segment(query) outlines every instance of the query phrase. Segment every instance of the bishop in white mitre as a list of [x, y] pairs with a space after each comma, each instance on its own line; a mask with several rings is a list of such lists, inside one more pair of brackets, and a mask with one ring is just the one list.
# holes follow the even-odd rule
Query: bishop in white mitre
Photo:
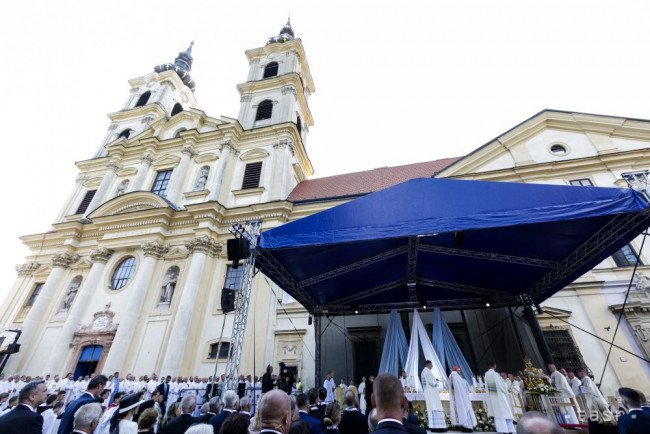
[[[573, 399], [576, 397], [567, 379], [557, 368], [555, 364], [549, 364], [548, 367], [550, 374], [550, 384], [561, 393], [561, 402], [565, 404], [571, 404]], [[563, 417], [566, 424], [579, 424], [578, 419], [574, 409], [571, 405], [565, 407], [561, 407], [560, 413]]]
[[513, 414], [509, 402], [509, 393], [507, 385], [499, 373], [495, 371], [497, 365], [492, 361], [489, 365], [490, 369], [485, 373], [484, 378], [488, 392], [487, 403], [489, 416], [494, 418], [495, 426], [496, 431], [500, 433], [514, 433], [515, 429], [513, 423]]
[[455, 365], [449, 379], [450, 411], [450, 418], [453, 425], [459, 425], [466, 429], [472, 430], [477, 424], [476, 417], [472, 408], [469, 394], [470, 392], [469, 386], [466, 380], [460, 376], [460, 367]]
[[440, 381], [434, 377], [432, 370], [433, 365], [431, 361], [427, 360], [420, 376], [423, 387], [428, 420], [428, 428], [436, 432], [443, 432], [447, 430], [446, 420], [439, 394]]

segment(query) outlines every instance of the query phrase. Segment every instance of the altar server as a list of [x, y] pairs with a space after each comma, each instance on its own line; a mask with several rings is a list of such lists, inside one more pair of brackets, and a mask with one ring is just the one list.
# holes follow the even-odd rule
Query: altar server
[[[575, 395], [567, 379], [557, 368], [555, 364], [549, 364], [548, 367], [550, 374], [550, 384], [561, 393], [563, 403], [571, 403], [575, 399]], [[559, 410], [566, 424], [578, 424], [577, 416], [573, 407], [563, 407]]]
[[455, 365], [449, 378], [450, 410], [450, 418], [453, 425], [459, 425], [463, 427], [463, 430], [472, 430], [477, 424], [477, 420], [471, 405], [469, 385], [464, 378], [460, 376], [460, 367]]
[[515, 429], [513, 423], [514, 418], [512, 412], [509, 402], [509, 394], [507, 385], [499, 373], [495, 372], [496, 366], [496, 362], [489, 362], [490, 369], [485, 373], [484, 378], [487, 387], [488, 395], [487, 403], [489, 416], [494, 417], [495, 427], [496, 431], [500, 433], [514, 433]]
[[443, 432], [447, 431], [445, 416], [439, 394], [439, 388], [442, 386], [440, 380], [435, 378], [432, 371], [433, 363], [427, 359], [426, 361], [420, 377], [422, 382], [426, 406], [428, 421], [428, 429], [437, 432]]

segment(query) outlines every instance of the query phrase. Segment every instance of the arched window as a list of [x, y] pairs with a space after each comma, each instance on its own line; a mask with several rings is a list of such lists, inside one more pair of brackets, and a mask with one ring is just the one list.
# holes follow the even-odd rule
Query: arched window
[[178, 138], [180, 137], [180, 133], [187, 130], [186, 128], [179, 128], [174, 134], [174, 138]]
[[270, 119], [272, 115], [273, 107], [273, 102], [270, 100], [263, 100], [258, 106], [255, 121]]
[[172, 117], [179, 113], [183, 111], [183, 107], [180, 103], [176, 103], [173, 107], [171, 114]]
[[135, 257], [129, 256], [121, 261], [113, 273], [111, 280], [111, 289], [115, 290], [119, 289], [123, 287], [128, 283], [132, 276], [135, 270]]
[[146, 91], [140, 96], [135, 106], [136, 107], [140, 107], [146, 105], [151, 95], [151, 93], [150, 91]]
[[132, 131], [131, 129], [125, 129], [118, 135], [118, 139], [121, 138], [123, 138], [128, 139]]
[[267, 78], [277, 76], [278, 74], [278, 63], [276, 62], [271, 62], [266, 65], [264, 69], [263, 78]]
[[301, 119], [299, 115], [298, 114], [296, 123], [297, 129], [299, 134], [301, 134], [302, 126]]

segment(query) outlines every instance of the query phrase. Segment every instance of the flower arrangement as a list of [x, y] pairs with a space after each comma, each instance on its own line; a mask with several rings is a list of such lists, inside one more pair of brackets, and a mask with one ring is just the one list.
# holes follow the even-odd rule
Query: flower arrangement
[[427, 428], [428, 430], [428, 419], [425, 413], [426, 412], [423, 412], [419, 409], [413, 408], [413, 412], [417, 419], [420, 426], [426, 430]]
[[556, 393], [557, 389], [549, 385], [544, 383], [545, 384], [537, 384], [527, 389], [527, 392], [538, 395], [551, 395]]
[[475, 431], [480, 432], [495, 432], [495, 426], [492, 418], [490, 418], [484, 408], [481, 407], [477, 409], [476, 408], [475, 413], [477, 421], [477, 426], [475, 427]]

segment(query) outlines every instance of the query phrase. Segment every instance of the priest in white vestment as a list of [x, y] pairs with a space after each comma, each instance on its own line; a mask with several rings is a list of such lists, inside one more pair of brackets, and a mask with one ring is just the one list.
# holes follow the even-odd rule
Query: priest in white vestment
[[427, 359], [424, 369], [422, 370], [420, 378], [422, 383], [428, 419], [428, 428], [436, 432], [443, 432], [447, 430], [446, 420], [439, 394], [439, 389], [441, 385], [440, 380], [435, 378], [432, 371], [433, 363]]
[[613, 420], [614, 416], [609, 409], [607, 402], [598, 388], [591, 378], [587, 374], [586, 370], [583, 368], [578, 371], [578, 375], [582, 380], [581, 390], [584, 394], [586, 401], [587, 409], [584, 409], [591, 419], [596, 414], [599, 422], [600, 422]]
[[581, 393], [580, 388], [582, 384], [581, 380], [575, 376], [575, 374], [572, 370], [568, 370], [567, 373], [568, 380], [572, 390], [576, 396], [580, 394]]
[[[555, 364], [549, 364], [548, 367], [550, 374], [550, 384], [561, 393], [561, 402], [565, 404], [572, 404], [575, 397], [574, 393], [566, 378], [562, 373], [558, 371]], [[579, 424], [578, 419], [573, 407], [568, 406], [560, 408], [560, 412], [566, 424]]]
[[494, 418], [495, 428], [498, 433], [514, 433], [515, 429], [513, 423], [513, 415], [509, 401], [509, 393], [507, 385], [499, 373], [495, 372], [496, 364], [491, 361], [489, 365], [490, 369], [484, 374], [484, 379], [488, 393], [487, 399], [488, 415]]
[[450, 418], [453, 425], [459, 425], [466, 429], [472, 430], [477, 424], [476, 417], [473, 411], [469, 394], [470, 392], [469, 386], [465, 379], [460, 376], [460, 367], [454, 366], [451, 374], [449, 378], [450, 412]]

